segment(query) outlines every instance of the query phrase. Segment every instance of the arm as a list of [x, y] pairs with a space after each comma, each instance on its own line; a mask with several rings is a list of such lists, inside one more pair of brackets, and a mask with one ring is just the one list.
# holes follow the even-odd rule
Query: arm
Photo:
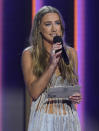
[[35, 101], [36, 100], [42, 92], [43, 92], [47, 85], [52, 75], [54, 70], [54, 66], [50, 65], [39, 79], [35, 78], [37, 77], [31, 72], [33, 72], [32, 67], [33, 66], [32, 62], [32, 58], [31, 53], [27, 50], [23, 52], [22, 57], [22, 67], [24, 79], [27, 89], [28, 87], [29, 93], [32, 97]]
[[30, 96], [35, 100], [40, 96], [40, 95], [46, 88], [50, 79], [51, 79], [52, 75], [56, 68], [57, 64], [59, 60], [59, 56], [57, 59], [57, 57], [61, 52], [58, 53], [53, 55], [51, 61], [49, 65], [45, 70], [41, 77], [39, 78], [36, 77], [33, 73], [33, 62], [31, 54], [32, 53], [28, 50], [24, 50], [22, 56], [22, 69], [25, 83], [27, 88], [28, 88]]

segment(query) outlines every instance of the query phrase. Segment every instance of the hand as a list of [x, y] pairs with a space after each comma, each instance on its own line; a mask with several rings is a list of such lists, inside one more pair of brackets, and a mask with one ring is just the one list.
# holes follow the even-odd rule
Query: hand
[[73, 95], [69, 97], [69, 100], [73, 102], [75, 104], [79, 104], [80, 103], [82, 98], [80, 93], [77, 93], [73, 94]]
[[50, 63], [56, 67], [58, 62], [59, 62], [60, 57], [62, 52], [62, 50], [61, 50], [56, 53], [55, 54], [56, 50], [58, 50], [62, 48], [62, 47], [61, 43], [56, 43], [55, 45], [54, 43], [51, 51], [51, 54]]

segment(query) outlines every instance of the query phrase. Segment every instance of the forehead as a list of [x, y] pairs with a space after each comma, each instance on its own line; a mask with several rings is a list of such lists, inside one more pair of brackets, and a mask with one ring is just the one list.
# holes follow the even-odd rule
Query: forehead
[[52, 21], [60, 20], [59, 15], [56, 13], [49, 13], [45, 14], [42, 18], [41, 22]]

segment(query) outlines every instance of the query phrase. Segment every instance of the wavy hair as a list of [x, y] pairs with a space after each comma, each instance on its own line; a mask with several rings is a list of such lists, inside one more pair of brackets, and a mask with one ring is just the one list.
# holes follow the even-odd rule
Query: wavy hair
[[[31, 31], [29, 41], [31, 46], [32, 44], [33, 48], [32, 54], [33, 60], [33, 73], [38, 77], [36, 78], [40, 77], [48, 65], [49, 63], [48, 54], [44, 46], [43, 42], [43, 38], [40, 32], [40, 24], [43, 16], [48, 13], [57, 13], [59, 17], [61, 26], [62, 34], [63, 37], [64, 35], [64, 22], [62, 17], [60, 13], [56, 8], [49, 6], [45, 6], [41, 8], [35, 16], [33, 22]], [[59, 68], [59, 70], [63, 79], [65, 79], [66, 78], [69, 83], [76, 84], [78, 82], [78, 78], [75, 72], [74, 71], [74, 65], [72, 61], [72, 57], [70, 52], [68, 48], [66, 48], [66, 51], [69, 58], [70, 64], [68, 65], [65, 64], [63, 59], [61, 58], [58, 64]]]

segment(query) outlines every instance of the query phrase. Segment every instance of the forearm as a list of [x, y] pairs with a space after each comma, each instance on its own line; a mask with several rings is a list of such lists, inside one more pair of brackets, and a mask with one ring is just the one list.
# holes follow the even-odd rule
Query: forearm
[[35, 81], [32, 82], [30, 86], [30, 93], [34, 100], [36, 100], [40, 95], [46, 88], [52, 76], [55, 69], [56, 68], [52, 65], [50, 65], [45, 71], [40, 78]]

